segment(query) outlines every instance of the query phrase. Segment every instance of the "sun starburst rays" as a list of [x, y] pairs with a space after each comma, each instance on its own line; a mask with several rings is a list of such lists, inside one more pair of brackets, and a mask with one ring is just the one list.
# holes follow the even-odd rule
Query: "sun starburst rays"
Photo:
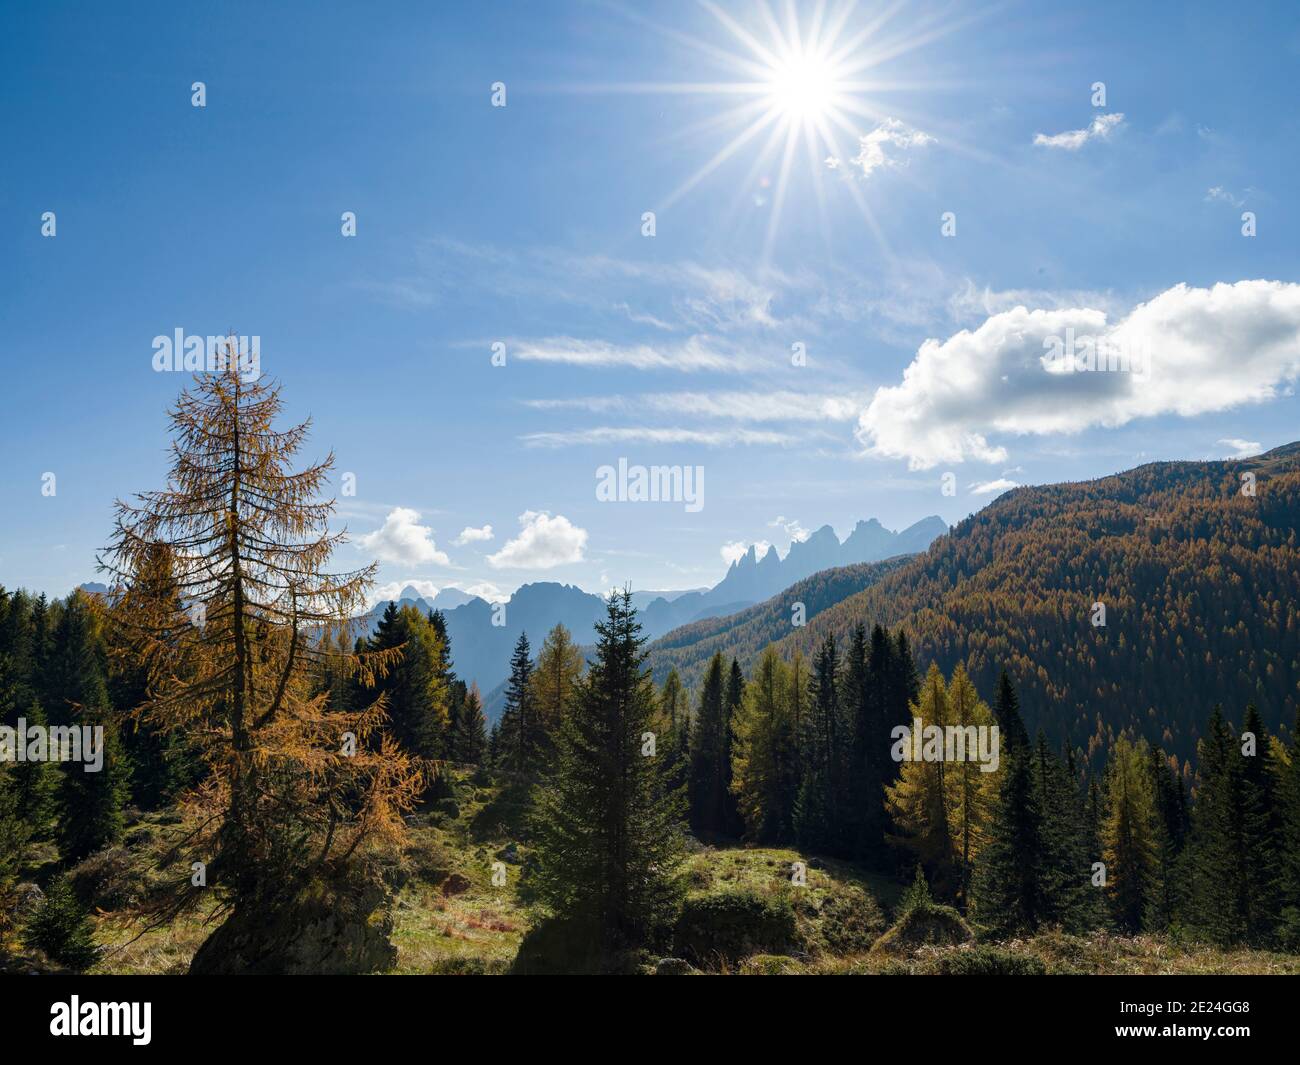
[[[770, 263], [789, 198], [797, 161], [816, 177], [826, 172], [828, 159], [850, 159], [857, 150], [863, 121], [882, 122], [888, 115], [874, 97], [926, 86], [888, 77], [879, 67], [933, 36], [934, 24], [929, 22], [915, 35], [896, 33], [885, 39], [882, 33], [904, 5], [898, 0], [873, 12], [859, 25], [849, 28], [857, 4], [852, 0], [833, 5], [820, 0], [803, 17], [789, 0], [777, 11], [765, 0], [759, 0], [752, 17], [745, 21], [713, 0], [699, 1], [722, 31], [723, 37], [688, 34], [639, 15], [631, 16], [705, 57], [722, 76], [691, 82], [640, 83], [606, 87], [631, 92], [698, 95], [730, 101], [719, 113], [675, 131], [669, 140], [703, 139], [720, 133], [727, 138], [655, 206], [662, 211], [674, 206], [735, 157], [754, 154], [739, 196], [725, 214], [733, 220], [746, 203], [769, 211], [762, 239], [764, 265]], [[886, 257], [889, 249], [860, 182], [846, 181], [849, 194]], [[832, 230], [824, 181], [812, 182], [818, 219], [829, 245]]]
[[[793, 0], [759, 0], [748, 8], [723, 7], [720, 0], [698, 0], [719, 32], [688, 32], [650, 15], [622, 9], [622, 14], [704, 60], [699, 80], [571, 85], [570, 91], [687, 95], [726, 102], [712, 115], [684, 123], [659, 139], [662, 144], [707, 144], [704, 160], [653, 206], [659, 212], [674, 206], [730, 163], [752, 155], [752, 162], [733, 202], [722, 210], [722, 219], [732, 225], [745, 207], [769, 212], [762, 233], [764, 265], [770, 265], [782, 219], [792, 204], [813, 200], [828, 248], [833, 234], [826, 176], [832, 170], [842, 171], [835, 185], [846, 189], [885, 258], [892, 257], [877, 218], [879, 194], [863, 179], [882, 164], [858, 166], [871, 134], [905, 121], [915, 133], [932, 128], [925, 115], [913, 115], [896, 104], [898, 95], [957, 88], [917, 69], [903, 76], [897, 65], [900, 58], [970, 22], [974, 16], [944, 7], [931, 9], [904, 27], [898, 24], [905, 0], [858, 5], [856, 0], [819, 0], [798, 10]], [[944, 145], [975, 156], [979, 152], [944, 134]], [[812, 194], [791, 201], [791, 183], [810, 186]], [[931, 143], [937, 138], [921, 133], [919, 143]]]

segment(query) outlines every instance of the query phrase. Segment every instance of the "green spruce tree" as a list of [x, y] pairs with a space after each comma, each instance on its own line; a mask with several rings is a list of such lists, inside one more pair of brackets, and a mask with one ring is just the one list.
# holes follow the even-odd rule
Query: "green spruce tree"
[[498, 766], [519, 781], [534, 781], [542, 768], [542, 754], [546, 747], [547, 739], [537, 708], [533, 679], [533, 666], [527, 634], [521, 632], [512, 655], [505, 704], [499, 727]]
[[533, 824], [536, 864], [531, 883], [541, 904], [603, 956], [652, 943], [668, 923], [681, 892], [678, 870], [684, 846], [682, 796], [663, 787], [663, 753], [646, 745], [656, 714], [655, 692], [644, 664], [643, 639], [630, 592], [611, 593], [604, 620], [596, 625], [597, 647], [587, 675], [578, 683], [572, 707], [558, 733], [554, 767], [539, 790]]
[[692, 830], [702, 838], [713, 839], [726, 834], [729, 828], [728, 813], [732, 799], [729, 792], [730, 772], [729, 754], [730, 744], [730, 727], [727, 714], [726, 675], [723, 658], [720, 653], [713, 656], [705, 672], [695, 721], [691, 737], [691, 754], [689, 779], [690, 819]]

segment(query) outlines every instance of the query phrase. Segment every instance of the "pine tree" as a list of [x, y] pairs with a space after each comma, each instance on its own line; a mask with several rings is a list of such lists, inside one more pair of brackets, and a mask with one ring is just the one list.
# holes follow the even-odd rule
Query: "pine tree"
[[842, 820], [847, 804], [844, 788], [847, 762], [846, 740], [839, 689], [839, 659], [833, 634], [828, 635], [815, 653], [810, 680], [809, 704], [799, 741], [801, 757], [801, 779], [794, 816], [795, 836], [802, 847], [840, 855], [845, 852], [845, 827]]
[[530, 655], [530, 646], [526, 634], [521, 632], [512, 655], [504, 710], [499, 724], [499, 767], [512, 775], [517, 782], [535, 779], [542, 768], [542, 758], [546, 748], [546, 737], [538, 714], [533, 683], [533, 665]]
[[[957, 863], [942, 760], [925, 760], [913, 761], [897, 758], [901, 768], [898, 780], [886, 788], [886, 806], [897, 832], [890, 837], [891, 842], [908, 850], [928, 870], [930, 885], [944, 899], [955, 899], [960, 889], [961, 875]], [[933, 725], [941, 727], [950, 722], [947, 688], [936, 663], [931, 663], [916, 702], [911, 707], [912, 717], [921, 719], [923, 728]]]
[[1106, 916], [1102, 894], [1092, 883], [1092, 842], [1074, 772], [1068, 759], [1064, 761], [1050, 752], [1044, 733], [1040, 729], [1033, 754], [1033, 785], [1041, 815], [1039, 855], [1037, 863], [1039, 873], [1040, 923], [1059, 926], [1072, 933], [1080, 933], [1104, 925]]
[[79, 971], [89, 968], [98, 958], [100, 952], [93, 939], [93, 929], [85, 908], [80, 904], [65, 877], [56, 877], [47, 887], [44, 898], [29, 922], [25, 935], [26, 942], [42, 950], [53, 960]]
[[1101, 781], [1098, 774], [1089, 774], [1087, 792], [1084, 808], [1084, 822], [1086, 830], [1087, 852], [1091, 861], [1099, 860], [1102, 852], [1102, 827], [1105, 813]]
[[[137, 639], [134, 620], [121, 599], [108, 608], [105, 635], [108, 646], [108, 680], [110, 703], [121, 713], [121, 741], [131, 769], [131, 803], [145, 809], [157, 809], [172, 802], [182, 790], [196, 782], [201, 771], [184, 737], [178, 732], [162, 733], [142, 717], [138, 710], [147, 702], [151, 687], [159, 682], [160, 663], [149, 652], [148, 642]], [[181, 618], [183, 608], [176, 585], [171, 552], [165, 545], [147, 554], [133, 580], [153, 601], [170, 604], [169, 613]]]
[[1280, 916], [1278, 932], [1279, 946], [1291, 952], [1300, 952], [1300, 712], [1299, 710], [1291, 732], [1291, 743], [1279, 753], [1275, 763], [1279, 772], [1277, 788], [1279, 863], [1278, 873], [1279, 911]]
[[802, 652], [796, 649], [789, 664], [790, 674], [790, 711], [797, 744], [802, 736], [809, 705], [809, 671]]
[[463, 731], [464, 702], [468, 692], [468, 686], [464, 681], [453, 678], [448, 686], [448, 722], [445, 741], [446, 758], [453, 763], [461, 763], [467, 761], [463, 756], [464, 741], [462, 737]]
[[452, 650], [445, 617], [441, 610], [430, 610], [427, 616], [429, 626], [435, 637], [441, 651], [436, 664], [436, 686], [448, 693], [447, 720], [447, 728], [450, 728], [450, 694], [453, 687], [458, 681], [453, 665]]
[[1280, 909], [1281, 859], [1279, 853], [1280, 824], [1277, 812], [1277, 782], [1279, 771], [1273, 762], [1275, 755], [1273, 744], [1256, 707], [1251, 703], [1247, 708], [1237, 749], [1241, 762], [1241, 803], [1240, 826], [1244, 888], [1246, 903], [1246, 940], [1257, 945], [1267, 944], [1273, 935]]
[[[56, 764], [46, 759], [15, 761], [11, 768], [11, 790], [17, 818], [26, 826], [31, 837], [37, 839], [49, 838], [51, 819], [56, 811], [55, 798], [60, 778]], [[21, 718], [28, 729], [43, 728], [48, 724], [41, 704], [33, 698], [23, 706], [19, 700], [31, 689], [16, 682], [9, 654], [0, 653], [0, 724], [16, 729]]]
[[1005, 750], [1009, 753], [1016, 751], [1026, 752], [1029, 747], [1029, 736], [1019, 708], [1019, 699], [1008, 673], [1004, 669], [1000, 671], [995, 702], [993, 709]]
[[988, 706], [979, 697], [963, 666], [959, 663], [955, 668], [947, 690], [947, 701], [951, 724], [967, 735], [965, 756], [946, 766], [944, 780], [949, 823], [952, 832], [959, 877], [959, 899], [963, 905], [967, 904], [976, 860], [987, 838], [987, 832], [996, 802], [999, 772], [985, 771], [987, 767], [976, 759], [974, 745], [978, 730], [989, 730], [993, 724], [993, 716]]
[[483, 712], [481, 695], [476, 682], [471, 684], [465, 692], [460, 707], [459, 749], [456, 760], [471, 764], [481, 764], [486, 760], [488, 742], [486, 731], [486, 720]]
[[715, 838], [726, 833], [728, 826], [730, 764], [727, 760], [729, 747], [729, 723], [727, 717], [726, 684], [722, 654], [715, 654], [705, 672], [698, 709], [691, 737], [691, 754], [689, 788], [691, 825], [696, 834], [708, 838]]
[[867, 652], [865, 693], [860, 696], [858, 733], [861, 750], [856, 757], [854, 770], [863, 776], [856, 801], [862, 804], [862, 822], [858, 853], [863, 860], [882, 870], [888, 868], [891, 862], [887, 845], [889, 826], [885, 802], [885, 787], [896, 783], [900, 766], [890, 757], [892, 729], [909, 721], [909, 707], [904, 689], [907, 681], [895, 684], [892, 677], [911, 666], [899, 661], [895, 642], [881, 625], [877, 624], [872, 629]]
[[1149, 752], [1149, 771], [1154, 783], [1157, 815], [1160, 829], [1160, 853], [1159, 857], [1162, 892], [1158, 902], [1156, 917], [1158, 926], [1164, 928], [1174, 921], [1182, 906], [1181, 892], [1182, 882], [1179, 861], [1190, 827], [1187, 801], [1181, 778], [1176, 768], [1176, 762], [1159, 749], [1152, 747]]
[[847, 738], [846, 809], [843, 816], [843, 833], [854, 856], [860, 857], [869, 849], [868, 824], [871, 813], [882, 804], [879, 792], [880, 780], [876, 774], [874, 714], [875, 710], [869, 665], [869, 653], [865, 626], [860, 621], [853, 628], [842, 666], [842, 690], [843, 714]]
[[50, 684], [54, 674], [53, 664], [54, 652], [54, 631], [55, 621], [46, 597], [43, 593], [37, 596], [32, 604], [30, 618], [30, 656], [28, 661], [31, 695], [46, 708], [50, 708], [52, 699]]
[[741, 711], [746, 686], [744, 676], [737, 659], [733, 657], [728, 675], [725, 697], [725, 715], [726, 723], [722, 756], [726, 791], [724, 799], [725, 832], [730, 836], [739, 837], [745, 828], [739, 809], [735, 792], [732, 786], [732, 770], [736, 720]]
[[125, 826], [123, 810], [129, 788], [129, 770], [119, 739], [118, 724], [109, 702], [102, 669], [103, 659], [97, 648], [99, 628], [94, 605], [83, 591], [76, 591], [67, 600], [55, 634], [54, 654], [57, 665], [57, 698], [72, 724], [84, 732], [89, 727], [92, 745], [103, 749], [93, 756], [99, 768], [90, 764], [91, 754], [82, 743], [82, 761], [63, 761], [59, 796], [60, 812], [58, 827], [59, 850], [70, 864], [119, 840]]
[[4, 686], [1, 692], [12, 706], [25, 705], [34, 698], [39, 699], [40, 689], [35, 682], [40, 675], [36, 672], [34, 648], [37, 622], [35, 618], [36, 606], [41, 608], [41, 629], [46, 628], [44, 597], [34, 602], [29, 595], [20, 589], [10, 593], [0, 586], [0, 663], [4, 663], [0, 681]]
[[1036, 931], [1045, 912], [1041, 869], [1043, 816], [1027, 733], [1020, 714], [1018, 699], [1006, 671], [1001, 671], [995, 708], [1002, 746], [999, 800], [989, 831], [989, 839], [979, 858], [972, 910], [980, 923], [1000, 939], [1020, 931]]
[[1106, 893], [1115, 925], [1130, 933], [1144, 930], [1153, 924], [1153, 913], [1163, 892], [1160, 882], [1160, 830], [1145, 740], [1135, 745], [1122, 734], [1111, 749], [1107, 764], [1104, 785], [1104, 811], [1101, 829], [1102, 859], [1106, 867]]
[[[360, 856], [395, 851], [404, 833], [403, 814], [424, 787], [422, 774], [384, 732], [384, 697], [355, 712], [331, 707], [319, 686], [323, 663], [335, 657], [336, 638], [363, 609], [375, 566], [344, 574], [328, 573], [329, 558], [347, 534], [328, 530], [334, 502], [322, 498], [333, 458], [297, 471], [290, 467], [309, 430], [308, 422], [282, 431], [274, 427], [283, 405], [278, 387], [260, 377], [247, 381], [231, 339], [220, 353], [221, 369], [199, 375], [172, 410], [172, 460], [167, 487], [117, 504], [116, 530], [102, 563], [113, 577], [137, 647], [155, 663], [157, 680], [139, 714], [162, 734], [183, 733], [198, 748], [209, 775], [187, 801], [194, 828], [178, 847], [177, 875], [144, 908], [159, 924], [217, 897], [236, 928], [287, 916], [310, 882], [323, 877], [340, 888], [362, 873]], [[178, 616], [175, 600], [136, 578], [160, 549], [172, 553], [176, 589], [187, 607]], [[346, 668], [366, 686], [400, 663], [400, 650], [347, 656]], [[208, 891], [193, 891], [188, 874], [192, 861], [206, 863]], [[191, 967], [203, 971], [215, 958], [201, 947]]]
[[652, 730], [656, 699], [644, 661], [640, 628], [629, 592], [611, 593], [604, 620], [595, 626], [598, 638], [593, 661], [575, 693], [572, 708], [560, 726], [554, 767], [539, 792], [534, 827], [537, 865], [532, 881], [538, 897], [558, 919], [587, 927], [594, 945], [605, 952], [646, 945], [667, 922], [681, 893], [677, 870], [683, 850], [683, 797], [663, 788], [663, 759], [644, 755], [644, 734]]
[[536, 666], [533, 672], [534, 702], [541, 729], [548, 740], [557, 732], [584, 665], [582, 653], [574, 642], [568, 628], [558, 623], [548, 633], [538, 653]]
[[681, 790], [684, 794], [689, 779], [691, 751], [691, 715], [686, 695], [676, 669], [670, 669], [660, 693], [659, 702], [658, 726], [665, 731], [667, 741], [666, 746], [665, 785], [671, 791]]
[[895, 639], [895, 649], [891, 659], [890, 684], [890, 705], [905, 708], [917, 703], [920, 697], [921, 684], [906, 634], [900, 629]]
[[446, 735], [449, 725], [450, 688], [446, 663], [446, 646], [436, 625], [426, 615], [410, 604], [399, 606], [390, 600], [368, 645], [369, 652], [400, 652], [402, 658], [381, 678], [376, 678], [375, 690], [386, 697], [389, 734], [413, 757], [430, 761], [443, 757], [446, 752]]
[[770, 644], [760, 657], [751, 682], [746, 686], [741, 709], [736, 719], [732, 761], [732, 785], [744, 823], [746, 839], [766, 843], [784, 843], [793, 839], [793, 815], [798, 772], [796, 742], [790, 706], [790, 671]]
[[1248, 709], [1243, 735], [1235, 738], [1219, 707], [1215, 708], [1199, 746], [1200, 784], [1192, 814], [1192, 827], [1185, 863], [1189, 884], [1184, 912], [1188, 924], [1204, 937], [1223, 945], [1245, 942], [1264, 943], [1270, 937], [1279, 915], [1279, 889], [1285, 877], [1277, 854], [1272, 812], [1274, 801], [1273, 771], [1268, 763], [1272, 749], [1254, 706]]
[[14, 781], [15, 772], [13, 764], [0, 758], [0, 935], [8, 930], [14, 910], [11, 895], [18, 878], [25, 856], [25, 850], [31, 835], [29, 823], [23, 816], [19, 807], [18, 791]]

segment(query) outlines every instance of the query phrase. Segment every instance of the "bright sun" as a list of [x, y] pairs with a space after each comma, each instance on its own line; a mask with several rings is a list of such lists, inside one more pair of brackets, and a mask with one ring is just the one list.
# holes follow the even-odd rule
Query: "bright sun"
[[784, 59], [773, 71], [770, 81], [770, 103], [788, 120], [795, 123], [816, 122], [823, 120], [836, 101], [836, 79], [825, 57], [800, 54], [794, 54]]
[[[717, 0], [698, 0], [730, 37], [733, 48], [677, 31], [650, 18], [634, 17], [702, 54], [710, 68], [726, 70], [724, 78], [686, 82], [634, 83], [620, 88], [631, 92], [700, 94], [727, 102], [718, 114], [683, 127], [675, 136], [705, 139], [726, 130], [727, 139], [655, 207], [665, 211], [741, 151], [754, 157], [748, 175], [741, 177], [734, 215], [745, 202], [768, 213], [762, 257], [770, 258], [796, 155], [806, 154], [809, 171], [815, 175], [841, 170], [862, 151], [865, 133], [898, 121], [896, 110], [886, 108], [882, 98], [928, 84], [924, 81], [901, 81], [885, 72], [904, 55], [952, 31], [964, 21], [937, 14], [923, 15], [906, 29], [891, 24], [903, 0], [881, 5], [850, 24], [857, 0], [811, 0], [800, 9], [794, 0], [752, 0], [747, 4], [725, 5]], [[845, 181], [843, 185], [880, 241], [884, 242], [859, 182]], [[814, 190], [828, 236], [825, 182], [817, 181]]]

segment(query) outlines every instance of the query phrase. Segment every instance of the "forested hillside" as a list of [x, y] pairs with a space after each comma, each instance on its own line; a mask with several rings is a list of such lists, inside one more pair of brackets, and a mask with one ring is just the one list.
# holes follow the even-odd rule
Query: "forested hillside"
[[874, 584], [906, 564], [912, 556], [902, 556], [887, 560], [828, 569], [798, 582], [774, 597], [734, 614], [702, 620], [676, 629], [653, 643], [649, 649], [649, 662], [656, 680], [662, 682], [670, 670], [676, 669], [681, 680], [689, 689], [697, 686], [711, 657], [720, 650], [730, 657], [737, 657], [748, 666], [768, 644], [781, 640], [790, 630], [797, 605], [802, 604], [804, 618], [811, 618]]
[[[946, 673], [962, 662], [980, 690], [990, 690], [1005, 667], [1019, 688], [1029, 729], [1043, 727], [1054, 744], [1067, 740], [1094, 761], [1115, 734], [1126, 726], [1184, 760], [1192, 755], [1213, 705], [1256, 704], [1270, 729], [1292, 727], [1300, 682], [1300, 443], [1234, 461], [1155, 463], [1091, 482], [1016, 488], [958, 525], [921, 554], [828, 609], [810, 614], [806, 627], [787, 627], [778, 647], [786, 658], [797, 649], [807, 655], [829, 633], [842, 643], [862, 618], [906, 631], [922, 669], [933, 661]], [[698, 640], [751, 668], [762, 647], [741, 627], [731, 643], [704, 624], [671, 632], [655, 645], [654, 662], [680, 662], [684, 678], [701, 658], [690, 646]]]

